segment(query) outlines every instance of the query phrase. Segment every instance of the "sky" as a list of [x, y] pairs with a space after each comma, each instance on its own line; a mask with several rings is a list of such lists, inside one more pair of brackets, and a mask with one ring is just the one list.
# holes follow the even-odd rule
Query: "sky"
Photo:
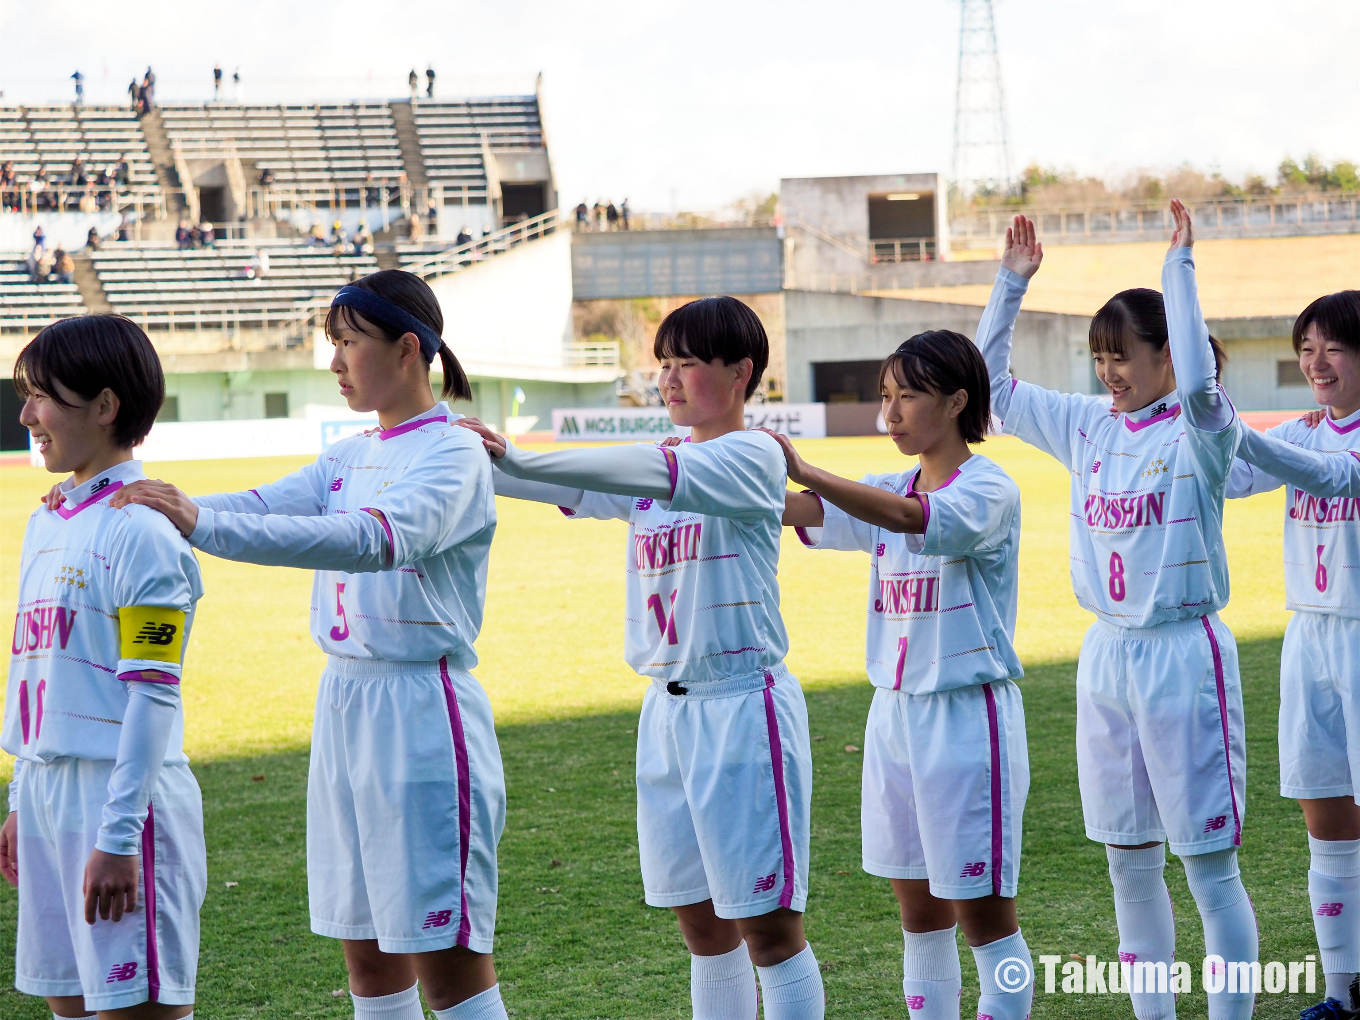
[[[531, 91], [541, 71], [545, 125], [562, 204], [627, 197], [636, 211], [713, 210], [745, 196], [777, 190], [780, 177], [950, 171], [959, 37], [959, 0], [555, 0], [381, 0], [137, 0], [133, 2], [0, 0], [0, 86], [6, 102], [61, 101], [72, 95], [71, 72], [84, 72], [88, 102], [123, 102], [128, 79], [153, 65], [160, 100], [209, 99], [214, 61], [229, 75], [239, 66], [249, 102], [300, 102], [405, 97], [408, 70], [435, 66], [439, 97]], [[1327, 160], [1360, 160], [1360, 0], [996, 0], [995, 17], [1014, 169], [1032, 162], [1116, 180], [1139, 170], [1164, 171], [1186, 162], [1236, 178], [1256, 172], [1272, 180], [1280, 158], [1315, 152]]]

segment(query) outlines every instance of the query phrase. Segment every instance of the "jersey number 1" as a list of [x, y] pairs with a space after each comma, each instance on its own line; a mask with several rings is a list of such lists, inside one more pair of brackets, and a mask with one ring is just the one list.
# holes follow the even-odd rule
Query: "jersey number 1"
[[1116, 552], [1111, 552], [1109, 566], [1109, 592], [1112, 599], [1117, 602], [1122, 602], [1126, 596], [1125, 572], [1124, 563], [1121, 556]]

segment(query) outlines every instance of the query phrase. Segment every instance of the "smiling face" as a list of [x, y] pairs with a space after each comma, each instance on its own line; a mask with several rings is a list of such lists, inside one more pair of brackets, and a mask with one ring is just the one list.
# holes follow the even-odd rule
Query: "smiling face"
[[1333, 419], [1345, 418], [1360, 408], [1360, 352], [1324, 335], [1315, 321], [1307, 327], [1299, 347], [1299, 366], [1309, 383], [1316, 403], [1329, 408]]
[[1114, 409], [1123, 413], [1138, 411], [1175, 390], [1176, 383], [1168, 345], [1160, 350], [1148, 342], [1132, 339], [1125, 342], [1123, 354], [1110, 351], [1097, 351], [1092, 354], [1095, 372], [1099, 381], [1112, 393]]
[[680, 355], [662, 359], [658, 385], [661, 397], [675, 425], [702, 429], [707, 424], [730, 417], [744, 407], [746, 387], [751, 375], [752, 363], [751, 358], [744, 358], [731, 365], [725, 365], [720, 357], [705, 361], [691, 356]]
[[329, 369], [336, 375], [341, 393], [352, 410], [368, 412], [382, 409], [392, 404], [410, 387], [406, 376], [411, 367], [412, 357], [420, 359], [418, 341], [411, 333], [394, 342], [382, 337], [374, 325], [352, 309], [344, 309], [345, 314], [336, 316], [329, 336], [335, 348]]
[[52, 380], [55, 395], [31, 387], [20, 412], [19, 421], [28, 429], [48, 471], [61, 474], [73, 473], [77, 484], [83, 483], [90, 472], [98, 469], [123, 452], [113, 440], [113, 428], [120, 404], [117, 396], [107, 387], [91, 400], [86, 400], [56, 380]]
[[964, 389], [948, 395], [913, 389], [899, 380], [896, 371], [886, 370], [883, 376], [881, 392], [882, 412], [889, 436], [903, 455], [917, 456], [936, 447], [943, 441], [951, 440], [961, 436], [958, 418], [967, 404], [968, 394]]

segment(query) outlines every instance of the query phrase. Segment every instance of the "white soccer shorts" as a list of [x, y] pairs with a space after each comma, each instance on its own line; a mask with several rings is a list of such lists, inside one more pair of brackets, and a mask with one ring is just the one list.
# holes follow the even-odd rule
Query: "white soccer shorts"
[[319, 683], [308, 786], [307, 856], [311, 927], [316, 934], [350, 940], [377, 940], [381, 952], [418, 953], [463, 946], [481, 954], [492, 952], [497, 900], [497, 846], [504, 827], [506, 799], [503, 772], [489, 699], [473, 675], [438, 662], [392, 662], [331, 657]]
[[1360, 682], [1355, 674], [1360, 665], [1360, 621], [1328, 614], [1296, 612], [1285, 630], [1281, 662], [1281, 700], [1278, 732], [1282, 796], [1297, 799], [1313, 799], [1356, 795], [1354, 777], [1360, 770]]
[[802, 912], [807, 901], [812, 773], [807, 715], [803, 694], [797, 681], [781, 663], [766, 673], [698, 685], [685, 694], [672, 694], [656, 682], [644, 694], [638, 732], [636, 774], [641, 867], [647, 904], [658, 907], [684, 906], [711, 899], [717, 916], [732, 919], [759, 916], [783, 907]]
[[1079, 781], [1088, 838], [1117, 846], [1166, 841], [1171, 852], [1180, 855], [1204, 854], [1239, 845], [1245, 808], [1245, 729], [1236, 644], [1230, 631], [1215, 615], [1138, 629], [1124, 629], [1097, 621], [1085, 635], [1077, 669], [1077, 746]]
[[85, 869], [97, 837], [114, 762], [59, 757], [51, 763], [25, 762], [19, 789], [18, 812], [19, 898], [15, 988], [37, 996], [83, 996], [89, 1010], [115, 1010], [150, 1001], [171, 1005], [194, 1004], [199, 947], [199, 912], [206, 892], [207, 874], [200, 789], [187, 764], [161, 767], [143, 832], [137, 910], [115, 921], [98, 919], [93, 926], [85, 923], [83, 885]]
[[1016, 897], [1021, 853], [1022, 816], [1030, 783], [1023, 704], [1019, 687], [1010, 680], [917, 696], [880, 688], [875, 691], [866, 726], [861, 803], [864, 871], [891, 879], [929, 879], [932, 896], [948, 899], [970, 899], [993, 895]]

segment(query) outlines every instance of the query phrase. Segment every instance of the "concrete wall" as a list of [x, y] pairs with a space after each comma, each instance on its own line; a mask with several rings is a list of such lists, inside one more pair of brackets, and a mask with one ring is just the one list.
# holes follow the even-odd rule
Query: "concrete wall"
[[783, 283], [781, 242], [774, 228], [729, 228], [725, 229], [642, 231], [572, 234], [572, 289], [577, 300], [732, 294], [752, 294], [778, 291]]

